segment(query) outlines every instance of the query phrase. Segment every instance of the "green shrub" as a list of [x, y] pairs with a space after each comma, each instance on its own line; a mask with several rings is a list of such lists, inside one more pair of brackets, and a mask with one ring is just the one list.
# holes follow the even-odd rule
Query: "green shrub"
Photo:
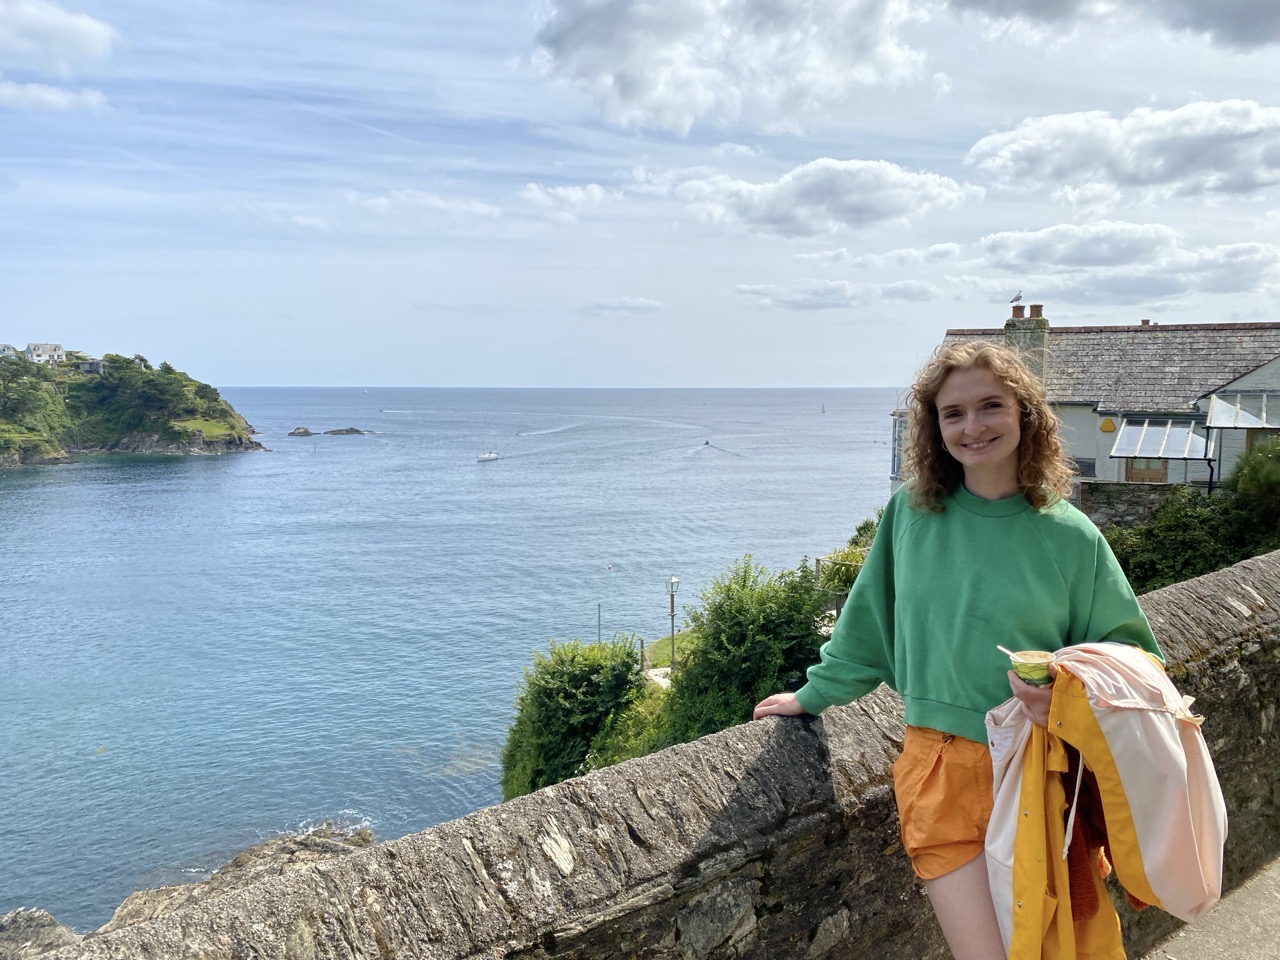
[[1263, 544], [1271, 544], [1270, 549], [1277, 545], [1276, 539], [1280, 532], [1280, 437], [1272, 437], [1256, 444], [1238, 460], [1231, 474], [1226, 479], [1224, 486], [1235, 494], [1242, 508], [1250, 514], [1257, 527], [1257, 533]]
[[690, 625], [699, 640], [676, 669], [667, 701], [665, 743], [685, 742], [748, 720], [754, 704], [768, 694], [801, 685], [806, 667], [815, 660], [822, 638], [815, 626], [826, 605], [824, 595], [818, 590], [815, 573], [806, 559], [798, 569], [771, 574], [746, 556], [701, 594], [701, 608], [689, 610]]
[[616, 637], [609, 642], [585, 644], [577, 640], [560, 643], [552, 640], [548, 653], [534, 652], [532, 665], [524, 670], [524, 679], [516, 699], [516, 713], [502, 755], [502, 782], [504, 799], [511, 799], [582, 773], [592, 751], [609, 739], [613, 726], [640, 693], [643, 685], [634, 637]]
[[859, 523], [845, 545], [823, 558], [818, 579], [818, 587], [825, 592], [843, 597], [847, 595], [860, 571], [867, 552], [873, 542], [884, 508], [880, 507], [873, 518], [868, 518]]
[[1136, 593], [1142, 593], [1198, 576], [1234, 563], [1239, 558], [1235, 543], [1234, 528], [1238, 526], [1231, 497], [1207, 495], [1190, 487], [1180, 486], [1175, 488], [1146, 524], [1128, 528], [1109, 527], [1105, 534]]
[[666, 725], [665, 716], [667, 690], [650, 682], [636, 700], [611, 721], [603, 735], [596, 741], [583, 765], [582, 772], [598, 769], [655, 752], [664, 746]]

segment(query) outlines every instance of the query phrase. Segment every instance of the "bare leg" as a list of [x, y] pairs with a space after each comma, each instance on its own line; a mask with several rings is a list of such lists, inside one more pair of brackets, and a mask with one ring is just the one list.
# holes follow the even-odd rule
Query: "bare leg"
[[972, 861], [944, 876], [924, 882], [934, 910], [955, 960], [1003, 960], [1006, 956], [991, 895], [985, 857], [980, 855]]

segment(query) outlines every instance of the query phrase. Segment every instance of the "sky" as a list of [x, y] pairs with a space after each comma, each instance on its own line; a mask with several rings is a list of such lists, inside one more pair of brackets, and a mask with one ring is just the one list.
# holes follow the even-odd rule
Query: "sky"
[[1268, 0], [404, 0], [0, 0], [0, 343], [54, 342], [89, 353], [143, 354], [218, 386], [903, 387], [950, 327], [1000, 327], [1019, 292], [1055, 325], [1274, 321], [1280, 292], [1280, 2]]

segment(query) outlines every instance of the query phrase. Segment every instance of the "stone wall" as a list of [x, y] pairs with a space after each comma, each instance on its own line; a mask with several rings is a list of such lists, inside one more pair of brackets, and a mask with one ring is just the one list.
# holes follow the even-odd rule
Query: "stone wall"
[[1100, 528], [1113, 524], [1128, 526], [1140, 523], [1148, 519], [1165, 501], [1178, 484], [1117, 482], [1092, 480], [1085, 479], [1075, 483], [1071, 501]]
[[[829, 710], [823, 717], [752, 722], [714, 736], [579, 778], [414, 835], [271, 878], [164, 916], [106, 933], [46, 956], [64, 958], [435, 958], [455, 960], [698, 958], [943, 960], [947, 954], [922, 890], [914, 880], [898, 842], [889, 770], [903, 734], [898, 701], [883, 689], [850, 707]], [[1197, 698], [1232, 816], [1227, 862], [1228, 886], [1236, 885], [1280, 851], [1280, 771], [1275, 716], [1280, 684], [1280, 552], [1147, 595], [1142, 599], [1180, 690]], [[1124, 908], [1129, 955], [1140, 955], [1177, 925], [1154, 908], [1137, 914]]]

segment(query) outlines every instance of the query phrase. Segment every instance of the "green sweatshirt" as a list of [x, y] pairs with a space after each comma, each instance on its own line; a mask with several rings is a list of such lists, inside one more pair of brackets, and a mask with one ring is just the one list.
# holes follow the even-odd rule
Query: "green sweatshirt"
[[986, 743], [985, 714], [1011, 696], [1007, 675], [1010, 660], [996, 648], [1049, 650], [1083, 642], [1114, 641], [1137, 645], [1163, 660], [1145, 615], [1106, 541], [1091, 521], [1064, 500], [1038, 511], [1021, 495], [992, 502], [977, 498], [961, 487], [944, 501], [941, 514], [912, 509], [908, 488], [898, 490], [887, 505], [872, 546], [829, 640], [821, 647], [821, 661], [811, 667], [796, 698], [807, 713], [816, 714], [829, 706], [851, 702], [883, 683], [902, 694], [907, 722]]

